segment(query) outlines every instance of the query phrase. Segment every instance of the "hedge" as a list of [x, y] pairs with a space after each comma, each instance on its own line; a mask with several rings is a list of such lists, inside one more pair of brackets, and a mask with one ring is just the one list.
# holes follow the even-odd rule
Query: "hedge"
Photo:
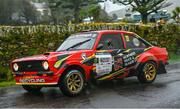
[[71, 34], [85, 30], [98, 30], [111, 29], [126, 30], [130, 31], [135, 32], [144, 38], [152, 43], [162, 47], [166, 47], [168, 50], [172, 51], [176, 51], [179, 46], [180, 42], [180, 27], [176, 25], [165, 25], [161, 28], [152, 26], [154, 25], [137, 25], [133, 24], [115, 23], [93, 23], [89, 24], [80, 24], [76, 25], [72, 24], [68, 25], [48, 25], [26, 26], [0, 26], [0, 77], [0, 81], [5, 80], [10, 80], [12, 79], [11, 72], [9, 69], [9, 64], [13, 59], [31, 55], [38, 54], [50, 51], [54, 51], [63, 41], [63, 40]]

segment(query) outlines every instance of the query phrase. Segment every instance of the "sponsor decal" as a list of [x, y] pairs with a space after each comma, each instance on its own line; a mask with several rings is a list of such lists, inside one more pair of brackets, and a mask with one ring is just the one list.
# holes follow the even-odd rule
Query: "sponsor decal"
[[45, 79], [40, 79], [28, 78], [23, 78], [25, 79], [20, 79], [19, 82], [22, 83], [45, 83]]
[[135, 63], [136, 62], [135, 59], [136, 53], [134, 52], [132, 52], [124, 56], [123, 57], [124, 63], [124, 67], [130, 66], [131, 65]]
[[82, 53], [81, 56], [83, 60], [86, 60], [87, 58], [86, 53]]
[[98, 76], [103, 76], [101, 75], [109, 74], [112, 70], [113, 60], [111, 54], [106, 54], [108, 53], [104, 54], [96, 54], [96, 57], [97, 63], [95, 64], [96, 68], [96, 72]]
[[125, 38], [125, 39], [128, 43], [130, 40], [128, 35], [126, 35]]
[[137, 38], [133, 38], [133, 44], [137, 47], [141, 46], [140, 45], [140, 42]]
[[31, 60], [44, 60], [45, 57], [43, 56], [35, 57], [37, 56], [33, 56], [29, 57], [18, 59], [18, 61]]
[[68, 38], [72, 38], [85, 37], [96, 37], [96, 34], [75, 34], [71, 36]]
[[[92, 66], [95, 60], [95, 54], [92, 54], [91, 56], [87, 57], [87, 56], [84, 56], [82, 57], [82, 55], [81, 56], [83, 60], [81, 61], [81, 63], [89, 66]], [[83, 58], [84, 58], [84, 59]]]

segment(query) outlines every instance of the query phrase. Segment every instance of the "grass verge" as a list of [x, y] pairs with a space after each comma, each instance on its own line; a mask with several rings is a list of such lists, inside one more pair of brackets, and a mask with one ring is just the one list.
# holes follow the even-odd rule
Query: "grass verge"
[[7, 81], [9, 82], [5, 81], [4, 82], [0, 82], [0, 87], [6, 87], [15, 85], [15, 81]]
[[180, 55], [178, 55], [172, 52], [169, 52], [169, 62], [171, 63], [180, 62]]

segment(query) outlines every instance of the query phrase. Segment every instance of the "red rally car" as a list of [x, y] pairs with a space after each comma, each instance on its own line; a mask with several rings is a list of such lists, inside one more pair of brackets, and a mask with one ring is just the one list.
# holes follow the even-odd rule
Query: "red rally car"
[[104, 30], [100, 31], [94, 31], [84, 32], [72, 35], [66, 39], [56, 51], [34, 56], [17, 59], [12, 62], [11, 66], [15, 80], [17, 85], [22, 85], [24, 89], [30, 92], [39, 91], [42, 87], [49, 86], [56, 86], [60, 88], [64, 95], [73, 96], [77, 95], [82, 91], [84, 87], [86, 82], [93, 80], [105, 80], [120, 79], [132, 76], [137, 76], [138, 80], [142, 83], [152, 83], [155, 79], [157, 74], [162, 73], [166, 73], [165, 66], [168, 62], [168, 54], [166, 48], [162, 48], [154, 46], [149, 43], [136, 34], [131, 32], [115, 30]]

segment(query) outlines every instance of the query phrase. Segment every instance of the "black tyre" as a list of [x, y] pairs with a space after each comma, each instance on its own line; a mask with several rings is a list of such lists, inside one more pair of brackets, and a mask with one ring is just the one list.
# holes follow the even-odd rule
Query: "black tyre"
[[40, 86], [36, 86], [26, 85], [22, 85], [22, 86], [26, 91], [31, 92], [41, 92], [39, 91], [43, 88]]
[[150, 62], [147, 62], [141, 66], [138, 70], [139, 70], [138, 79], [141, 83], [151, 83], [155, 80], [157, 75], [157, 71], [156, 64], [154, 62], [148, 61]]
[[84, 83], [84, 77], [81, 71], [76, 69], [71, 69], [67, 71], [63, 76], [60, 81], [60, 88], [63, 94], [67, 96], [71, 96], [70, 97], [78, 95], [83, 91], [85, 81]]

